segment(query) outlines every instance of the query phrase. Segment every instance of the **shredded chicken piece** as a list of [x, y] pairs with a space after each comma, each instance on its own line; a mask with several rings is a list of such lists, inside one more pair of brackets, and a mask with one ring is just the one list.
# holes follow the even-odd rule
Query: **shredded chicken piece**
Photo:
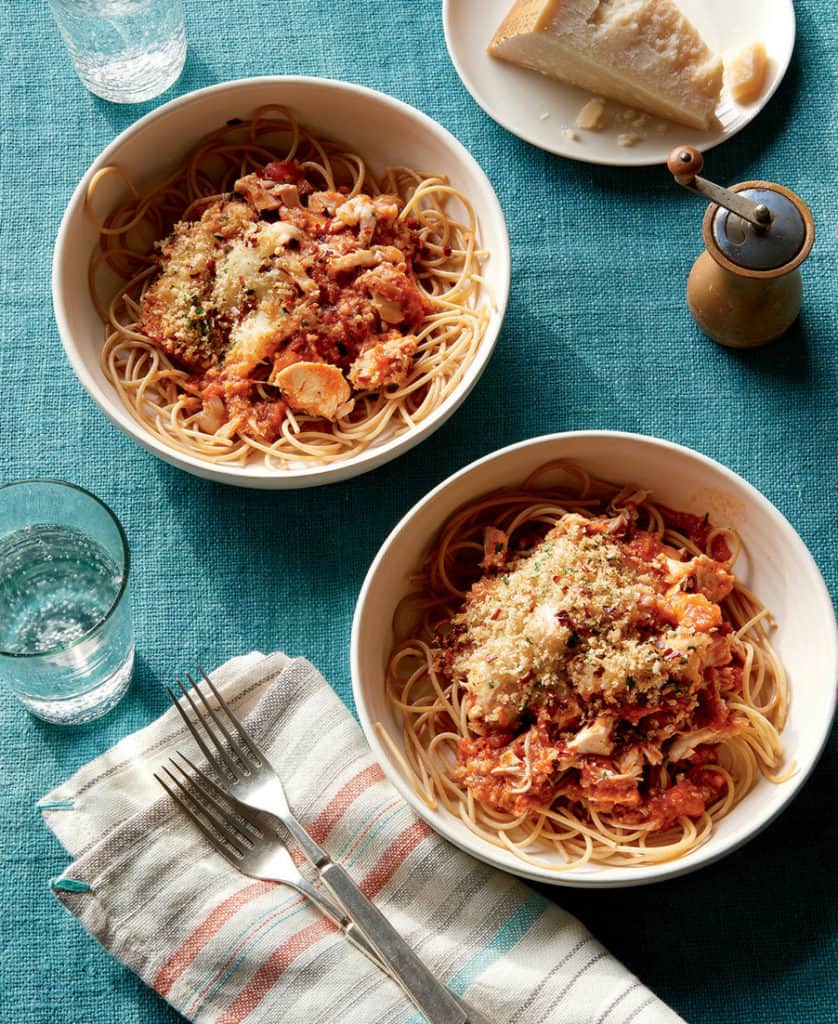
[[254, 209], [258, 212], [277, 210], [283, 207], [299, 208], [301, 205], [298, 187], [291, 183], [285, 183], [274, 181], [256, 174], [250, 174], [236, 181], [234, 188], [236, 192], [245, 197]]
[[480, 564], [484, 569], [499, 569], [505, 564], [507, 555], [509, 538], [505, 532], [492, 526], [487, 526], [484, 530], [484, 557]]
[[676, 736], [668, 750], [668, 757], [671, 762], [676, 762], [690, 756], [694, 753], [697, 746], [717, 742], [725, 736], [725, 731], [710, 728], [704, 728]]
[[331, 230], [338, 231], [345, 227], [359, 227], [359, 240], [362, 244], [370, 242], [379, 224], [390, 225], [396, 220], [399, 210], [395, 196], [382, 195], [374, 197], [359, 195], [348, 200], [338, 207]]
[[605, 755], [610, 754], [614, 747], [612, 736], [614, 721], [610, 715], [603, 715], [598, 717], [591, 723], [582, 728], [568, 744], [568, 748], [579, 754], [598, 754]]
[[341, 204], [346, 202], [347, 197], [339, 192], [327, 191], [313, 192], [309, 197], [308, 204], [308, 209], [313, 212], [325, 212], [333, 216], [336, 210]]
[[225, 425], [228, 419], [227, 411], [222, 398], [218, 396], [211, 396], [204, 400], [203, 407], [198, 417], [198, 424], [203, 431], [213, 434]]
[[411, 334], [404, 336], [394, 330], [380, 336], [381, 340], [366, 349], [355, 361], [349, 371], [349, 378], [354, 388], [360, 391], [376, 391], [389, 387], [396, 387], [403, 383], [409, 374], [417, 344], [417, 338]]
[[351, 389], [338, 367], [323, 363], [299, 362], [285, 368], [276, 375], [275, 382], [282, 390], [285, 397], [292, 409], [315, 416], [319, 416], [332, 421], [348, 413], [353, 405], [350, 401]]

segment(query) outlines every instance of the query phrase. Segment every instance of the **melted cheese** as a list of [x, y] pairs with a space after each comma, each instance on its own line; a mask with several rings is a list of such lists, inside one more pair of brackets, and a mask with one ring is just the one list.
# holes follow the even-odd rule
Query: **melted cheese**
[[286, 314], [299, 293], [310, 295], [319, 291], [297, 254], [288, 250], [288, 245], [306, 236], [291, 223], [258, 221], [247, 207], [234, 203], [209, 206], [199, 221], [178, 223], [163, 248], [166, 268], [144, 298], [144, 318], [153, 335], [167, 339], [177, 354], [189, 362], [225, 355], [245, 373], [252, 368], [295, 329], [298, 322]]
[[287, 315], [278, 301], [268, 295], [260, 306], [235, 325], [230, 332], [230, 346], [225, 364], [229, 367], [235, 367], [237, 373], [244, 375], [248, 373], [267, 357], [273, 354], [279, 344], [293, 333], [297, 326], [297, 318]]
[[212, 295], [212, 302], [216, 309], [223, 310], [246, 303], [248, 294], [254, 296], [260, 302], [268, 293], [283, 292], [290, 298], [295, 293], [287, 281], [286, 267], [290, 258], [284, 249], [291, 241], [306, 237], [299, 229], [290, 224], [279, 221], [274, 223], [259, 222], [251, 227], [242, 238], [236, 239], [216, 261], [216, 274]]
[[699, 129], [710, 128], [722, 83], [722, 62], [709, 49], [693, 25], [681, 13], [672, 0], [517, 0], [491, 41], [488, 51], [491, 55], [615, 99], [648, 112]]

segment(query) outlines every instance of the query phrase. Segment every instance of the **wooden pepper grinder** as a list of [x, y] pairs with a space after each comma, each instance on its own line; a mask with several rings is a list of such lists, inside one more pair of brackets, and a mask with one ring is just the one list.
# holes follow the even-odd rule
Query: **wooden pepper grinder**
[[797, 318], [802, 298], [802, 282], [799, 267], [811, 251], [815, 232], [813, 218], [807, 205], [794, 193], [778, 184], [764, 181], [746, 181], [726, 189], [698, 176], [704, 161], [698, 150], [685, 144], [672, 150], [666, 164], [678, 184], [712, 201], [703, 218], [703, 239], [707, 249], [697, 258], [687, 281], [687, 300], [691, 314], [703, 332], [719, 344], [735, 348], [759, 347], [781, 336]]

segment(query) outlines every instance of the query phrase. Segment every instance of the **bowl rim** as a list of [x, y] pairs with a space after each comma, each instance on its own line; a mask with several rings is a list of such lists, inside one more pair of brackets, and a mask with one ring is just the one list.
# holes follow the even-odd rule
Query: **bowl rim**
[[[773, 822], [795, 797], [816, 766], [828, 741], [838, 704], [838, 623], [826, 583], [810, 551], [790, 522], [756, 487], [720, 462], [689, 447], [670, 441], [637, 433], [612, 430], [577, 430], [535, 436], [490, 452], [449, 475], [407, 511], [384, 539], [366, 574], [356, 602], [351, 631], [350, 663], [353, 698], [362, 729], [374, 756], [386, 776], [415, 812], [443, 837], [468, 854], [500, 870], [538, 882], [574, 888], [616, 888], [651, 884], [684, 875], [717, 861], [745, 845]], [[813, 757], [785, 782], [778, 803], [742, 835], [725, 840], [718, 850], [706, 843], [682, 858], [660, 864], [634, 867], [606, 867], [608, 878], [538, 868], [522, 860], [514, 865], [499, 861], [493, 854], [493, 847], [472, 834], [463, 837], [452, 829], [446, 815], [429, 810], [396, 766], [378, 736], [367, 710], [361, 679], [361, 627], [367, 614], [367, 603], [378, 572], [395, 542], [428, 505], [464, 478], [514, 452], [549, 443], [594, 438], [627, 440], [662, 448], [707, 465], [744, 490], [745, 494], [796, 540], [799, 555], [805, 560], [815, 583], [817, 603], [828, 609], [831, 626], [827, 640], [830, 670], [823, 675], [832, 679], [832, 689], [825, 696], [825, 713], [818, 724]]]
[[[84, 389], [107, 418], [125, 434], [164, 461], [197, 475], [239, 486], [275, 489], [312, 486], [346, 479], [368, 471], [410, 450], [439, 428], [465, 401], [487, 366], [497, 344], [509, 300], [512, 268], [509, 234], [503, 209], [490, 179], [466, 147], [448, 129], [416, 107], [380, 91], [341, 79], [303, 75], [267, 75], [233, 79], [185, 93], [150, 111], [118, 134], [93, 160], [74, 189], [63, 213], [53, 248], [51, 271], [51, 289], [54, 314], [64, 352]], [[456, 389], [416, 428], [345, 460], [299, 469], [266, 471], [261, 464], [234, 466], [210, 462], [168, 446], [146, 430], [120, 402], [117, 395], [110, 396], [95, 375], [87, 370], [75, 342], [64, 298], [62, 271], [67, 258], [72, 220], [83, 205], [90, 179], [124, 144], [143, 132], [151, 124], [166, 120], [188, 106], [215, 94], [249, 89], [256, 86], [297, 87], [339, 91], [384, 104], [438, 138], [472, 174], [490, 210], [490, 219], [501, 244], [490, 254], [499, 279], [491, 294], [493, 309], [479, 346]]]

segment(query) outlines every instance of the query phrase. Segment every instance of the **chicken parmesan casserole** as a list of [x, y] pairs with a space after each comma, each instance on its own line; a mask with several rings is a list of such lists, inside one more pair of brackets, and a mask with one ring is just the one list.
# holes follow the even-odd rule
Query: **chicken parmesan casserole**
[[[481, 836], [537, 864], [565, 869], [589, 862], [623, 865], [658, 862], [682, 855], [708, 837], [714, 823], [748, 792], [760, 774], [776, 780], [782, 755], [779, 735], [788, 709], [785, 674], [766, 637], [772, 618], [732, 571], [740, 545], [733, 530], [714, 528], [707, 518], [659, 506], [643, 491], [595, 480], [575, 465], [544, 466], [516, 491], [495, 492], [459, 511], [445, 524], [416, 579], [417, 587], [400, 605], [393, 622], [397, 640], [388, 671], [389, 696], [403, 719], [406, 768], [430, 807], [442, 803]], [[577, 486], [547, 486], [557, 473]], [[544, 860], [545, 851], [558, 851], [560, 857]]]
[[[397, 166], [374, 180], [361, 157], [333, 142], [313, 137], [284, 110], [267, 108], [245, 121], [235, 119], [200, 142], [173, 176], [145, 195], [137, 192], [99, 225], [101, 243], [91, 266], [91, 289], [107, 328], [102, 367], [136, 418], [169, 444], [208, 460], [241, 463], [255, 456], [279, 466], [340, 460], [419, 424], [454, 390], [480, 341], [488, 315], [478, 301], [480, 261], [470, 203], [444, 180]], [[97, 276], [105, 265], [123, 280], [109, 304], [97, 298]], [[93, 177], [88, 196], [88, 210], [94, 218], [95, 194], [104, 177], [123, 172], [110, 166]], [[452, 204], [467, 215], [463, 224], [447, 212]]]

